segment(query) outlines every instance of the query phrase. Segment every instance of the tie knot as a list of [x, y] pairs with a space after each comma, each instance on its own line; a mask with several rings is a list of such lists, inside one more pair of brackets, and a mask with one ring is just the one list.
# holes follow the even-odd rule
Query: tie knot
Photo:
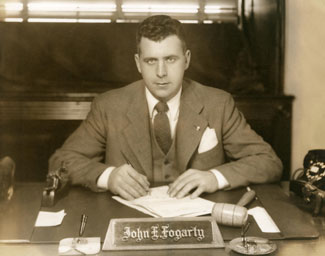
[[167, 103], [163, 102], [161, 102], [161, 101], [157, 103], [155, 107], [155, 108], [159, 113], [163, 112], [167, 112], [169, 109]]

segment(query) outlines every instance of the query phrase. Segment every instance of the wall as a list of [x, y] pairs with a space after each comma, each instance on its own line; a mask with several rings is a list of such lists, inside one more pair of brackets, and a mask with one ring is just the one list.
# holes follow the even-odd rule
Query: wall
[[285, 79], [284, 83], [285, 93], [296, 96], [293, 107], [293, 126], [292, 149], [292, 170], [302, 167], [302, 163], [304, 156], [309, 149], [321, 148], [325, 149], [325, 30], [324, 26], [325, 18], [325, 0], [286, 0], [286, 35], [285, 58]]

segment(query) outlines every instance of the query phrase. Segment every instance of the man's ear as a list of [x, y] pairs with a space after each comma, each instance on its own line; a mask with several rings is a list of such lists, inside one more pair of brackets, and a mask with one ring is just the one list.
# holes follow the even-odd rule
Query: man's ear
[[185, 55], [185, 70], [188, 69], [189, 65], [190, 65], [191, 55], [191, 51], [190, 50], [186, 50]]
[[134, 55], [135, 60], [137, 68], [139, 73], [141, 73], [140, 58], [140, 57], [138, 53]]

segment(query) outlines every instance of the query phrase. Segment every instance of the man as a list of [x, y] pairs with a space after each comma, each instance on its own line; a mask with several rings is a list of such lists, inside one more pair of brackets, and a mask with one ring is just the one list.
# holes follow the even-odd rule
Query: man
[[281, 178], [282, 164], [270, 146], [250, 128], [243, 116], [236, 108], [232, 97], [227, 93], [218, 89], [204, 86], [184, 78], [184, 72], [190, 65], [191, 54], [185, 43], [184, 36], [180, 22], [165, 15], [148, 17], [139, 26], [137, 34], [137, 53], [135, 57], [136, 67], [144, 78], [125, 87], [104, 93], [95, 99], [90, 112], [79, 128], [70, 136], [64, 144], [50, 159], [50, 171], [56, 169], [64, 161], [69, 173], [72, 184], [81, 184], [95, 191], [103, 191], [108, 190], [129, 200], [145, 195], [151, 183], [164, 182], [170, 184], [168, 193], [174, 197], [180, 198], [190, 194], [193, 199], [204, 192], [212, 193], [220, 189], [231, 189], [251, 183], [261, 183], [277, 181]]

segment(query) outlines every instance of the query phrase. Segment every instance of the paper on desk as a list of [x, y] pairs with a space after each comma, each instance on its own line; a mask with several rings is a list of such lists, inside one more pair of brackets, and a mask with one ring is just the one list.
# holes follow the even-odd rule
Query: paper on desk
[[41, 227], [56, 226], [61, 224], [63, 220], [63, 219], [66, 214], [64, 210], [62, 210], [58, 212], [54, 212], [40, 211], [36, 220], [35, 227]]
[[262, 232], [271, 233], [279, 233], [280, 231], [279, 229], [271, 217], [263, 207], [255, 207], [253, 208], [248, 210], [248, 214], [252, 215]]
[[118, 196], [113, 196], [114, 199], [128, 206], [150, 215], [154, 217], [193, 217], [207, 214], [211, 214], [214, 202], [200, 198], [192, 199], [188, 196], [184, 198], [180, 199], [175, 198], [171, 197], [167, 194], [168, 186], [160, 186], [162, 187], [151, 188], [148, 195], [138, 198], [134, 200], [130, 201], [125, 200]]

